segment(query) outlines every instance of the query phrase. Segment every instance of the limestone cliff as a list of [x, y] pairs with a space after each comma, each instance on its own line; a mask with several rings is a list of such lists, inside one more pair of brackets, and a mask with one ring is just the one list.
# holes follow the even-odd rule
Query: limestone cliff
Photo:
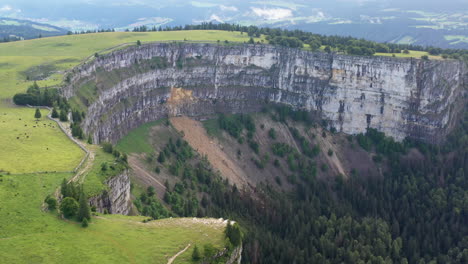
[[91, 206], [96, 206], [97, 212], [104, 213], [105, 209], [109, 214], [120, 214], [127, 215], [131, 209], [130, 184], [130, 179], [128, 175], [128, 171], [125, 171], [120, 174], [107, 180], [106, 185], [108, 186], [108, 190], [104, 191], [99, 195], [91, 198], [90, 201]]
[[468, 81], [467, 69], [462, 62], [392, 58], [388, 57], [363, 57], [310, 52], [266, 45], [250, 45], [224, 46], [205, 44], [158, 43], [118, 50], [75, 68], [70, 75], [70, 82], [61, 90], [67, 98], [74, 96], [89, 109], [83, 124], [84, 132], [92, 134], [94, 142], [107, 141], [115, 142], [130, 130], [144, 123], [172, 115], [200, 116], [217, 112], [231, 113], [257, 111], [266, 103], [280, 103], [312, 111], [338, 130], [350, 134], [365, 132], [367, 127], [375, 128], [398, 140], [410, 137], [436, 143], [442, 141], [447, 133], [451, 131], [460, 108]]

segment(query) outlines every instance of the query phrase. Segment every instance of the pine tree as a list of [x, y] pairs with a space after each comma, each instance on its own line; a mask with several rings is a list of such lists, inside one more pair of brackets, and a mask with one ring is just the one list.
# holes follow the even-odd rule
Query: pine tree
[[65, 198], [70, 196], [68, 189], [68, 187], [67, 180], [64, 178], [61, 185], [61, 193], [64, 199]]
[[59, 116], [58, 112], [57, 111], [56, 107], [53, 107], [52, 113], [51, 116], [53, 118], [58, 118]]
[[201, 255], [199, 249], [197, 245], [195, 245], [193, 251], [192, 255], [192, 259], [195, 261], [197, 261], [201, 259]]
[[84, 228], [88, 227], [88, 222], [87, 218], [84, 218], [82, 221], [81, 227], [82, 226]]
[[157, 159], [159, 161], [157, 162], [164, 163], [165, 161], [165, 156], [164, 152], [160, 152], [160, 153]]
[[40, 116], [42, 116], [39, 108], [36, 108], [36, 109], [34, 117], [38, 120], [42, 117]]
[[59, 117], [60, 121], [64, 122], [68, 121], [68, 120], [67, 112], [66, 111], [62, 109], [60, 112], [60, 116]]
[[83, 221], [85, 219], [89, 220], [91, 219], [90, 208], [87, 200], [83, 190], [81, 190], [80, 198], [79, 200], [78, 219], [79, 221]]

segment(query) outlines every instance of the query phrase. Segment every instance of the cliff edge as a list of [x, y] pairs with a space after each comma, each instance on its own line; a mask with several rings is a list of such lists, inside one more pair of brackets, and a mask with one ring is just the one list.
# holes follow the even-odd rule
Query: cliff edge
[[69, 81], [62, 89], [62, 94], [68, 98], [74, 97], [79, 103], [87, 108], [87, 115], [83, 123], [84, 132], [93, 136], [94, 142], [108, 141], [115, 142], [132, 129], [144, 123], [169, 116], [185, 115], [194, 117], [218, 113], [234, 113], [259, 111], [264, 104], [279, 103], [307, 110], [328, 121], [328, 126], [350, 135], [365, 132], [368, 127], [375, 128], [398, 140], [409, 137], [433, 143], [440, 143], [452, 129], [460, 111], [468, 81], [468, 73], [464, 62], [449, 60], [424, 60], [381, 57], [364, 57], [322, 53], [314, 53], [301, 50], [265, 45], [249, 45], [227, 46], [208, 44], [154, 43], [116, 51], [74, 68], [67, 77]]

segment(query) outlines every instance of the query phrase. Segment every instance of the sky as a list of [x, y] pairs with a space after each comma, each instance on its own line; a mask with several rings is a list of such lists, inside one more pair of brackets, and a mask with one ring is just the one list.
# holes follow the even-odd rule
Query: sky
[[[407, 39], [411, 42], [414, 36], [422, 32], [428, 36], [434, 34], [443, 39], [448, 34], [467, 37], [464, 41], [468, 44], [468, 0], [269, 0], [120, 0], [0, 0], [0, 17], [25, 19], [61, 27], [73, 31], [114, 28], [118, 30], [131, 29], [136, 26], [143, 25], [162, 27], [208, 22], [231, 23], [308, 30], [323, 34], [347, 34], [379, 41], [398, 41], [397, 38]], [[384, 37], [377, 37], [383, 33]]]

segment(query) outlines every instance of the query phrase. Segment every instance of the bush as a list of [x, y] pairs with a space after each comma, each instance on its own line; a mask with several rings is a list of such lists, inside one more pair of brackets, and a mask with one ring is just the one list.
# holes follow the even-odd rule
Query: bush
[[329, 155], [327, 156], [331, 156], [329, 157], [333, 156], [333, 151], [330, 149], [329, 149], [327, 154]]
[[107, 171], [108, 167], [106, 162], [103, 162], [101, 165], [101, 171]]
[[111, 153], [112, 155], [113, 151], [113, 147], [111, 143], [107, 142], [103, 142], [102, 145], [104, 151], [108, 153]]
[[53, 118], [58, 118], [59, 116], [59, 114], [56, 108], [57, 107], [53, 107], [52, 113], [51, 116]]
[[256, 142], [252, 140], [249, 140], [249, 146], [257, 155], [259, 152], [259, 144]]
[[269, 137], [274, 140], [277, 138], [275, 129], [273, 128], [271, 128], [268, 132]]
[[51, 197], [50, 195], [46, 197], [45, 202], [47, 203], [49, 211], [50, 210], [55, 210], [57, 206], [57, 200], [53, 197]]
[[71, 197], [67, 197], [63, 199], [60, 205], [60, 209], [66, 218], [70, 218], [76, 215], [78, 211], [79, 205], [77, 201], [73, 198]]
[[192, 260], [197, 261], [201, 259], [201, 254], [197, 245], [195, 245], [193, 251], [192, 256]]
[[274, 143], [272, 146], [272, 151], [274, 155], [281, 157], [283, 157], [293, 152], [293, 148], [288, 145], [284, 143]]
[[214, 246], [211, 244], [205, 244], [204, 247], [204, 256], [207, 260], [208, 259], [212, 257], [216, 254], [216, 250]]
[[81, 225], [83, 228], [89, 227], [88, 226], [88, 219], [87, 218], [83, 218]]

